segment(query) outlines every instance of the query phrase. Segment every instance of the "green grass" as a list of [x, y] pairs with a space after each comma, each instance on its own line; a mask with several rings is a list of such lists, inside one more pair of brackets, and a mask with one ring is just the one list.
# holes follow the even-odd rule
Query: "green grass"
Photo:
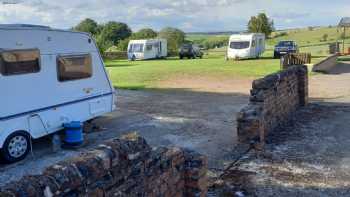
[[[312, 32], [306, 28], [302, 29], [288, 30], [288, 35], [267, 40], [267, 50], [262, 58], [257, 60], [225, 61], [224, 58], [226, 51], [226, 47], [211, 50], [205, 54], [205, 58], [193, 60], [180, 60], [177, 58], [170, 58], [166, 60], [155, 60], [130, 62], [126, 60], [107, 60], [105, 63], [111, 77], [114, 86], [119, 88], [132, 89], [155, 88], [159, 87], [159, 83], [176, 77], [181, 79], [182, 76], [205, 77], [216, 78], [219, 80], [223, 78], [248, 77], [257, 78], [275, 72], [279, 70], [279, 60], [272, 59], [273, 47], [279, 40], [295, 40], [299, 44], [301, 52], [310, 52], [313, 56], [312, 63], [320, 62], [328, 53], [328, 43], [336, 41], [339, 37], [340, 33], [338, 33], [336, 28], [322, 27], [324, 28], [315, 28]], [[230, 35], [187, 35], [186, 39], [191, 40], [212, 39], [228, 37]], [[323, 34], [329, 34], [328, 41], [321, 41]], [[350, 39], [346, 41], [350, 44]]]
[[107, 69], [108, 70], [114, 86], [119, 88], [130, 89], [157, 88], [158, 82], [165, 81], [170, 78], [186, 75], [186, 76], [217, 77], [218, 79], [224, 77], [230, 78], [239, 77], [259, 77], [279, 70], [279, 60], [272, 59], [264, 57], [264, 58], [257, 60], [227, 61], [224, 60], [224, 56], [221, 54], [210, 53], [210, 55], [206, 56], [203, 59], [187, 60], [188, 59], [180, 60], [176, 58], [170, 58], [166, 60], [155, 60], [130, 62], [126, 60], [109, 60], [105, 62]]

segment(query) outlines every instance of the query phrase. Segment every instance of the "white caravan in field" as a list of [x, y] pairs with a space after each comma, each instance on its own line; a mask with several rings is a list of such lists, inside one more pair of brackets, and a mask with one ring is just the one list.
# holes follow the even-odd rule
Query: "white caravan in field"
[[130, 40], [129, 44], [128, 45], [128, 59], [133, 61], [134, 60], [139, 60], [156, 59], [163, 58], [167, 57], [167, 40], [163, 39], [150, 39], [148, 40]]
[[265, 50], [265, 35], [260, 33], [253, 33], [249, 34], [235, 34], [230, 36], [227, 52], [227, 58], [232, 59], [258, 58], [261, 54], [263, 54]]
[[63, 124], [73, 121], [79, 121], [83, 122], [112, 111], [115, 109], [115, 91], [104, 68], [104, 64], [94, 41], [88, 34], [84, 33], [52, 29], [48, 27], [31, 25], [0, 25], [0, 87], [2, 91], [0, 99], [0, 147], [3, 158], [9, 162], [19, 161], [26, 156], [31, 146], [31, 139], [36, 139], [63, 129]]

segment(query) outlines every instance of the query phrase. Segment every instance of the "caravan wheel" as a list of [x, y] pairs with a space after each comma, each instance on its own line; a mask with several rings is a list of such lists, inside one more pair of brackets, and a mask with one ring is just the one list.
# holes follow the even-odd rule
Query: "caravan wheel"
[[14, 133], [9, 136], [8, 137], [5, 142], [1, 151], [4, 160], [9, 163], [13, 163], [24, 159], [27, 155], [30, 149], [30, 142], [29, 135], [25, 132], [20, 131]]

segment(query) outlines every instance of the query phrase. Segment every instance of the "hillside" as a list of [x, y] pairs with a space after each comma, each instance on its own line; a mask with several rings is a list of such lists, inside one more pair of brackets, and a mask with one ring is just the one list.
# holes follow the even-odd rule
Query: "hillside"
[[[315, 55], [328, 55], [328, 44], [333, 42], [340, 41], [341, 31], [338, 32], [338, 27], [318, 27], [312, 29], [306, 28], [294, 29], [278, 31], [271, 34], [273, 38], [267, 39], [267, 49], [272, 50], [275, 44], [282, 40], [295, 40], [299, 44], [301, 52], [309, 52]], [[218, 41], [228, 40], [230, 35], [221, 35], [223, 34], [218, 35], [212, 34], [213, 35], [205, 34], [187, 34], [186, 39], [190, 40], [195, 42], [199, 40], [203, 41], [204, 40], [211, 42], [212, 41]], [[346, 47], [350, 47], [350, 40], [348, 34], [346, 42], [347, 43]], [[323, 40], [323, 36], [326, 34], [328, 35], [327, 40]], [[220, 51], [224, 51], [225, 47], [220, 50]]]

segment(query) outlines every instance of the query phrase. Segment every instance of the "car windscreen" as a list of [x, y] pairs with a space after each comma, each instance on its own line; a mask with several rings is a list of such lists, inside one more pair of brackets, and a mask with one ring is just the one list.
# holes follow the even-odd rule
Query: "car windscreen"
[[293, 42], [291, 41], [281, 41], [283, 42], [279, 42], [278, 45], [278, 46], [285, 47], [293, 46]]
[[144, 44], [131, 44], [129, 50], [129, 52], [143, 52]]
[[191, 49], [192, 47], [192, 45], [186, 44], [184, 46], [183, 44], [181, 48], [184, 49]]
[[232, 41], [230, 44], [230, 48], [233, 49], [244, 49], [249, 48], [250, 44], [250, 41]]

